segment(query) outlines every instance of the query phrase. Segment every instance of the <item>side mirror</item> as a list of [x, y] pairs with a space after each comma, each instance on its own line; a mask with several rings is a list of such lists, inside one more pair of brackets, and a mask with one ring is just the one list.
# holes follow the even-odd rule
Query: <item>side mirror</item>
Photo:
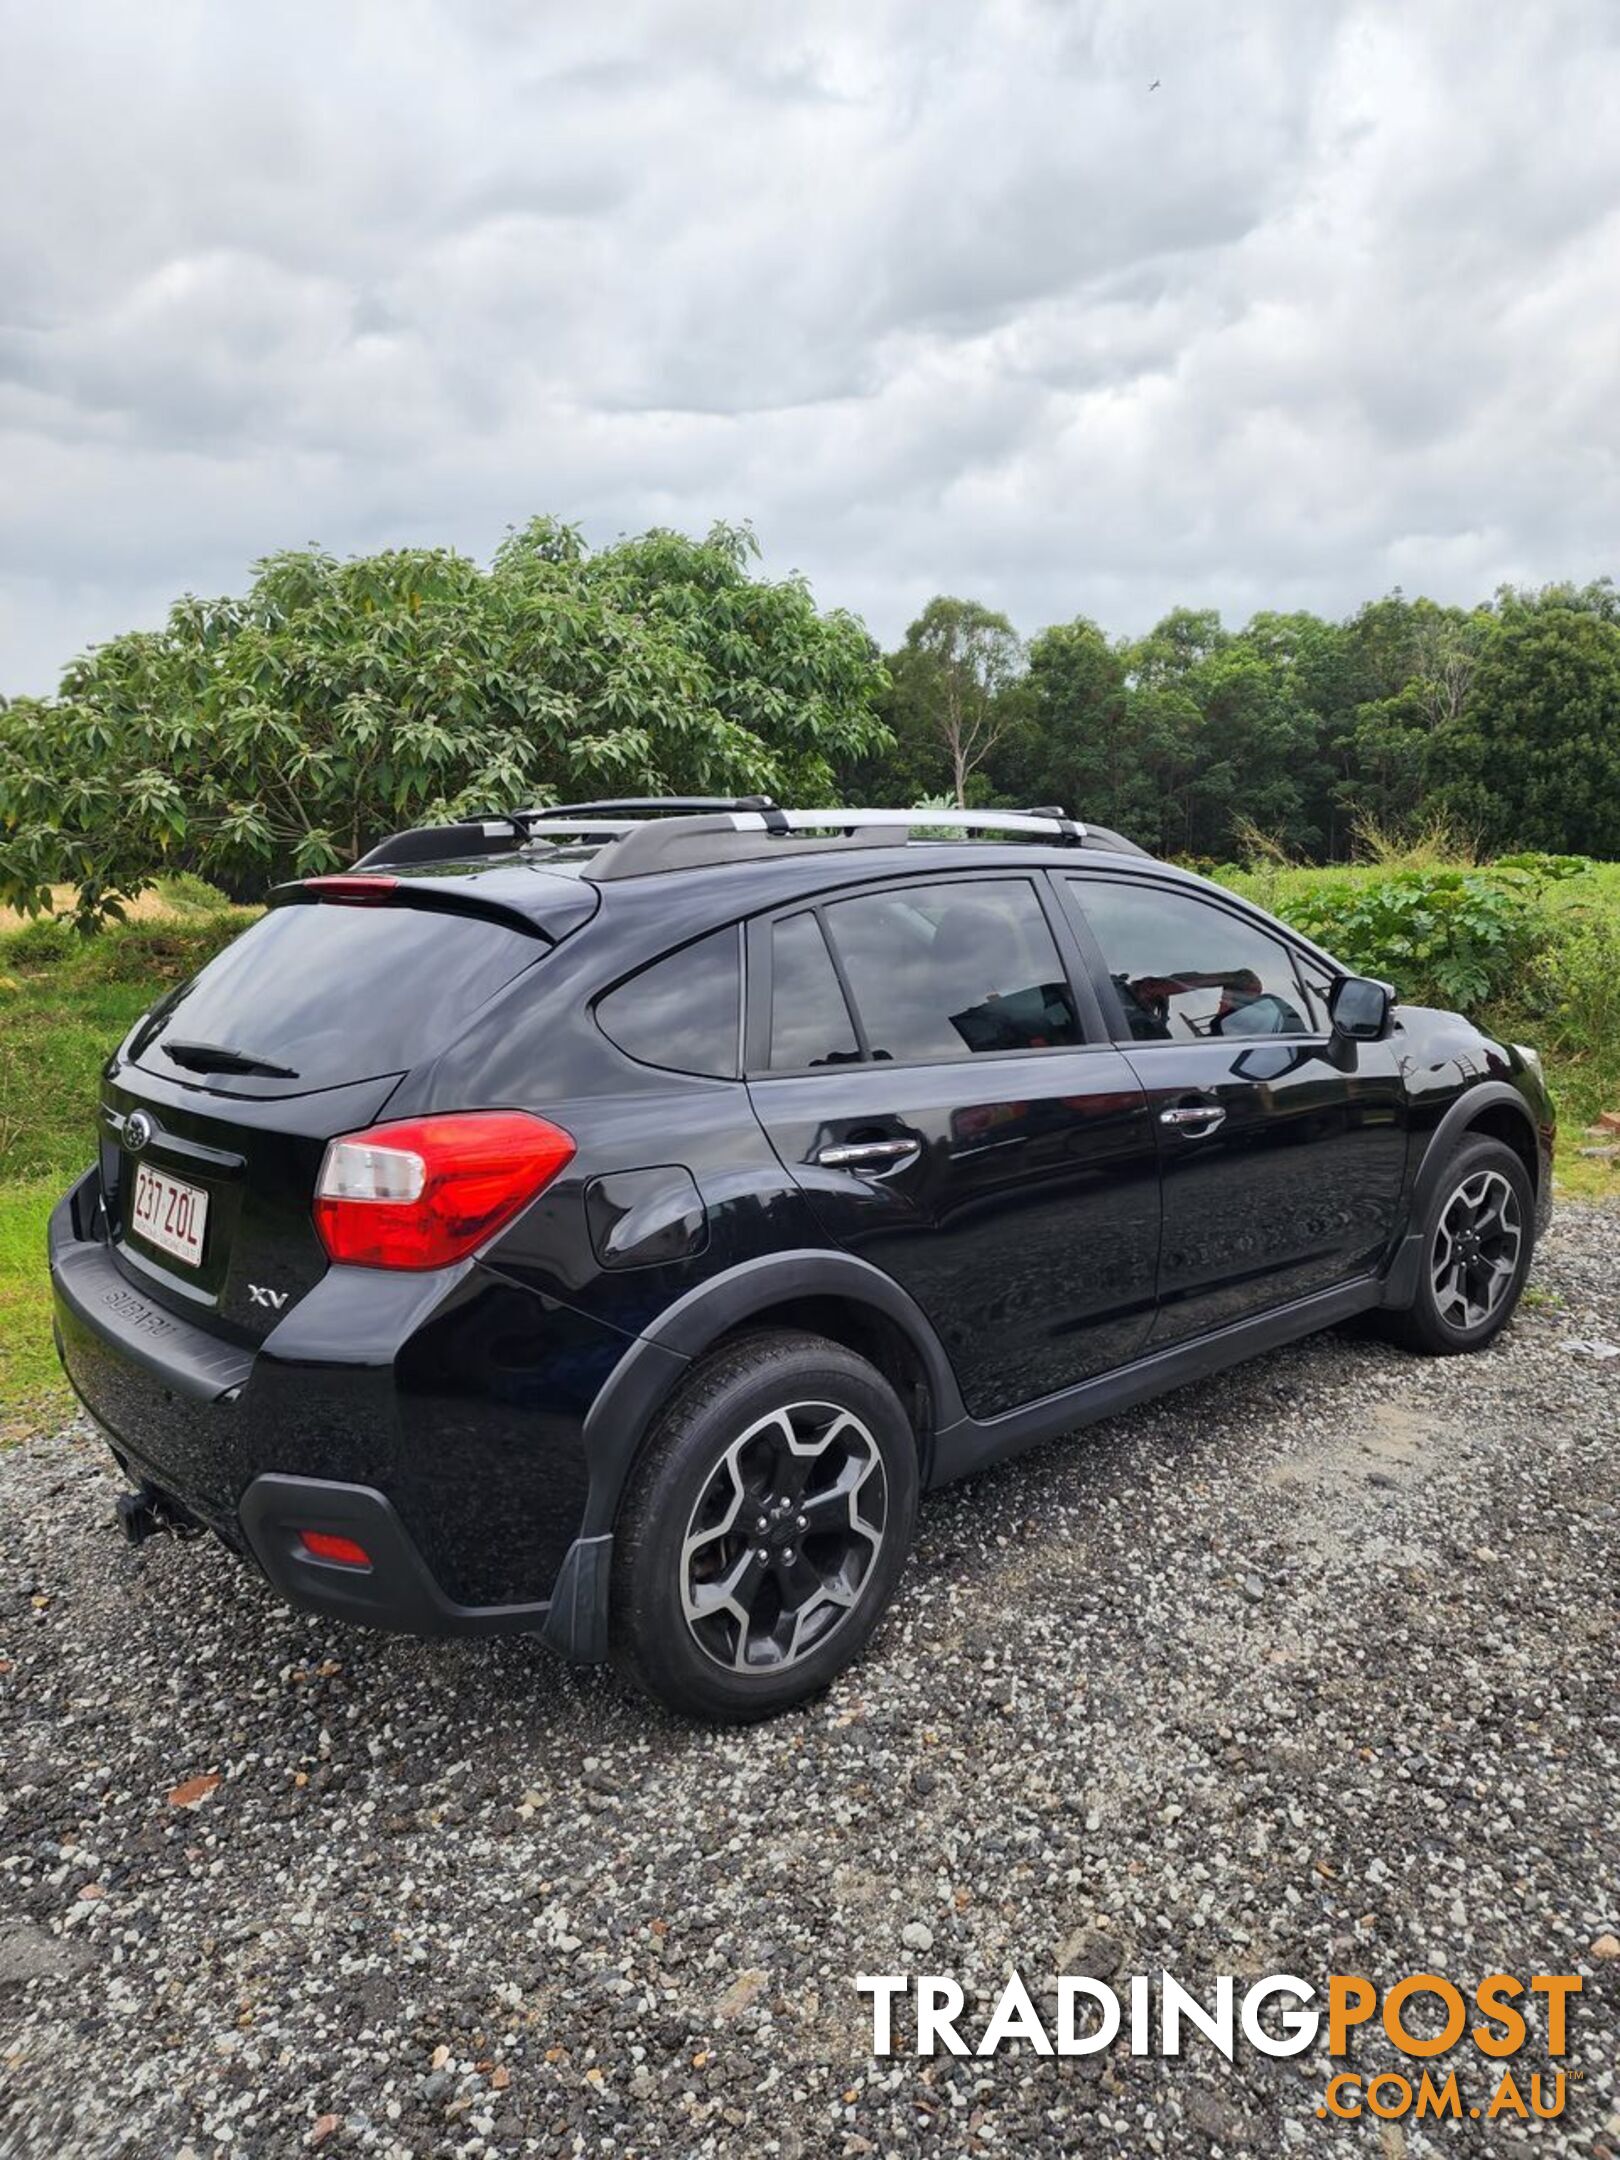
[[1383, 1039], [1388, 1032], [1394, 996], [1391, 986], [1371, 978], [1345, 976], [1336, 980], [1329, 997], [1329, 1012], [1332, 1029], [1336, 1035], [1351, 1041], [1375, 1041]]

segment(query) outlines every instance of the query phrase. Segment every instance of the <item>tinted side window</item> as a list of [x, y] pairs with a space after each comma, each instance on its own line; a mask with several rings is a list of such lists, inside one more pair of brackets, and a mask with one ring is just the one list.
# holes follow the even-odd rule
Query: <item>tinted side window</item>
[[770, 1067], [777, 1071], [856, 1061], [859, 1050], [848, 1009], [816, 917], [800, 913], [772, 925]]
[[737, 1077], [740, 989], [737, 930], [727, 927], [653, 964], [600, 999], [595, 1010], [600, 1027], [618, 1047], [645, 1064], [726, 1079]]
[[1022, 879], [908, 887], [830, 904], [824, 914], [874, 1058], [911, 1061], [961, 1058], [974, 1053], [1074, 1045], [1083, 1040], [1066, 975], [1034, 887]]
[[1287, 947], [1257, 928], [1203, 899], [1153, 886], [1071, 878], [1069, 882], [1098, 941], [1133, 1039], [1141, 1042], [1186, 1041], [1314, 1032], [1308, 1004]]

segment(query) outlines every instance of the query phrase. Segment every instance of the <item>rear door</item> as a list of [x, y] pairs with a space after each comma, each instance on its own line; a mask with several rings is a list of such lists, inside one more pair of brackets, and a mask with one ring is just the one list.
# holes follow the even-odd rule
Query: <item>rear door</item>
[[393, 897], [363, 904], [301, 902], [274, 908], [140, 1023], [104, 1074], [101, 1105], [101, 1170], [116, 1254], [127, 1275], [173, 1309], [238, 1341], [260, 1339], [326, 1270], [327, 1259], [313, 1225], [313, 1194], [328, 1139], [374, 1122], [404, 1073], [455, 1039], [478, 1009], [545, 954], [550, 940], [500, 919], [421, 906]]
[[1055, 1392], [1132, 1357], [1150, 1327], [1159, 1232], [1158, 1167], [1144, 1092], [1124, 1056], [1109, 1044], [1058, 908], [1037, 877], [991, 873], [888, 883], [750, 926], [747, 1046], [751, 1095], [757, 1115], [830, 1236], [907, 1288], [942, 1337], [970, 1412], [987, 1417]]
[[1213, 895], [1139, 874], [1087, 872], [1059, 876], [1093, 960], [1110, 1027], [1146, 1091], [1164, 1172], [1164, 1227], [1153, 1343], [1171, 1343], [1365, 1274], [1377, 1265], [1393, 1233], [1406, 1167], [1406, 1102], [1397, 1042], [1348, 1044], [1331, 1036], [1326, 1019], [1327, 972], [1288, 941]]

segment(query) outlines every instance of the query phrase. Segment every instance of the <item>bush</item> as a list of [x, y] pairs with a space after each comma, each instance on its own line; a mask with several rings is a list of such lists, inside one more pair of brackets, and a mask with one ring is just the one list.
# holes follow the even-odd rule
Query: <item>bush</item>
[[194, 873], [187, 871], [159, 878], [156, 889], [163, 906], [173, 914], [190, 919], [213, 916], [230, 910], [234, 904], [228, 894]]
[[75, 949], [76, 940], [72, 924], [66, 919], [44, 916], [6, 933], [0, 940], [0, 954], [6, 965], [29, 969], [52, 966], [68, 958]]
[[158, 921], [129, 923], [101, 941], [101, 970], [104, 980], [122, 983], [149, 982], [166, 986], [186, 979], [232, 941], [256, 916], [256, 911], [231, 908], [222, 913], [198, 917], [194, 922], [167, 924]]
[[1594, 867], [1592, 859], [1584, 855], [1552, 854], [1534, 850], [1496, 857], [1491, 866], [1495, 870], [1523, 870], [1544, 883], [1557, 883], [1586, 873]]
[[1488, 870], [1408, 869], [1370, 883], [1327, 879], [1275, 899], [1276, 911], [1332, 954], [1361, 972], [1391, 981], [1405, 1000], [1468, 1010], [1522, 997], [1550, 944], [1553, 929], [1541, 901], [1542, 880], [1532, 869], [1494, 867]]
[[1620, 1061], [1620, 934], [1610, 920], [1572, 911], [1560, 918], [1557, 935], [1539, 960], [1531, 986], [1533, 1002], [1546, 1016], [1544, 1034], [1551, 1047], [1572, 1058], [1595, 1058], [1607, 1066]]

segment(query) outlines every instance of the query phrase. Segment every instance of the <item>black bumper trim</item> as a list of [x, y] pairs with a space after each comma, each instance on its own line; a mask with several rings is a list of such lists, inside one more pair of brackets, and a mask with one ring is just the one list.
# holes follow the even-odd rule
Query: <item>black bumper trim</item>
[[[610, 1537], [577, 1540], [564, 1557], [552, 1599], [511, 1605], [471, 1606], [458, 1604], [443, 1592], [386, 1496], [372, 1487], [266, 1472], [249, 1483], [239, 1505], [239, 1518], [250, 1548], [273, 1587], [292, 1605], [349, 1622], [428, 1636], [538, 1631], [548, 1646], [577, 1662], [593, 1662], [606, 1655]], [[308, 1529], [351, 1537], [371, 1556], [372, 1566], [359, 1568], [316, 1558], [303, 1547], [298, 1532]]]

